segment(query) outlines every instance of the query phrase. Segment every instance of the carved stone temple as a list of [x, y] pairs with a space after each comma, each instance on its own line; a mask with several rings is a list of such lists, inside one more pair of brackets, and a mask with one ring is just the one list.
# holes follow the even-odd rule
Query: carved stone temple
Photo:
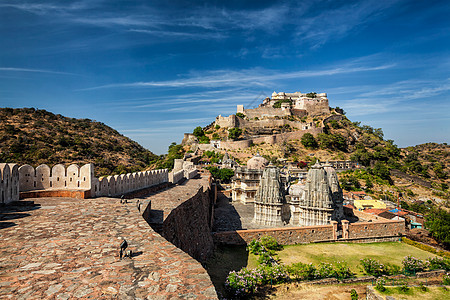
[[284, 194], [284, 187], [281, 180], [280, 173], [278, 168], [270, 164], [264, 169], [257, 192], [256, 193], [254, 207], [255, 211], [254, 216], [254, 222], [257, 224], [276, 227], [283, 226], [283, 218], [282, 211], [285, 203]]
[[289, 187], [289, 195], [285, 195], [285, 189], [281, 178], [279, 169], [271, 164], [264, 169], [255, 198], [254, 209], [255, 207], [253, 222], [259, 225], [274, 227], [278, 227], [287, 224], [294, 226], [306, 226], [325, 225], [330, 224], [332, 220], [340, 222], [344, 218], [343, 207], [343, 195], [338, 180], [336, 172], [329, 163], [322, 165], [317, 162], [308, 170], [305, 184], [296, 184]]

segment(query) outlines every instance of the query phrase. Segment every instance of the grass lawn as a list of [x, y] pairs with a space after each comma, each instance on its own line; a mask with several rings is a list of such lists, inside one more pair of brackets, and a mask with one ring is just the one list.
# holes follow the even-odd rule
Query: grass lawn
[[[318, 264], [321, 262], [334, 263], [341, 261], [346, 262], [352, 271], [358, 276], [364, 275], [360, 266], [360, 259], [365, 258], [371, 258], [385, 264], [388, 263], [402, 266], [402, 261], [406, 255], [411, 255], [420, 259], [425, 260], [436, 255], [401, 242], [385, 242], [381, 243], [370, 243], [366, 244], [346, 243], [324, 243], [284, 246], [283, 250], [277, 252], [280, 259], [283, 264], [287, 265], [298, 262]], [[252, 269], [257, 267], [257, 256], [248, 253], [245, 246], [221, 246], [216, 249], [213, 257], [209, 259], [206, 264], [206, 268], [216, 288], [219, 292], [223, 292], [223, 285], [229, 272], [234, 270], [237, 271], [244, 267]]]
[[435, 287], [426, 287], [426, 291], [424, 291], [419, 287], [410, 287], [408, 291], [405, 292], [401, 291], [399, 287], [386, 287], [386, 291], [382, 293], [375, 291], [381, 295], [388, 295], [393, 297], [396, 299], [402, 299], [415, 300], [428, 299], [437, 300], [446, 299], [450, 299], [450, 290], [446, 287], [439, 287], [433, 286]]
[[371, 258], [385, 264], [388, 263], [402, 266], [402, 261], [405, 256], [410, 255], [423, 260], [436, 256], [436, 255], [401, 242], [385, 242], [381, 243], [370, 243], [366, 244], [346, 243], [323, 243], [300, 245], [294, 245], [284, 246], [284, 250], [277, 252], [282, 263], [287, 265], [298, 262], [317, 264], [321, 262], [334, 263], [340, 261], [346, 262], [352, 271], [358, 276], [362, 276], [363, 274], [360, 268], [360, 259], [365, 258]]

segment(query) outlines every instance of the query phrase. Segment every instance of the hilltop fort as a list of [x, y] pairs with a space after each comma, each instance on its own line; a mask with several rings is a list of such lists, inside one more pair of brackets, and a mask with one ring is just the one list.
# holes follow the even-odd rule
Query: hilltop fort
[[[228, 116], [219, 115], [214, 122], [204, 128], [204, 130], [215, 130], [209, 146], [205, 145], [199, 145], [201, 150], [213, 150], [209, 148], [232, 149], [244, 149], [249, 147], [254, 144], [259, 144], [263, 143], [272, 144], [281, 143], [290, 140], [299, 139], [306, 133], [310, 133], [316, 135], [323, 132], [324, 124], [332, 119], [337, 120], [342, 119], [343, 115], [339, 109], [333, 110], [329, 107], [329, 101], [326, 93], [306, 93], [296, 92], [292, 93], [280, 92], [273, 92], [272, 96], [266, 98], [255, 108], [250, 108], [246, 109], [243, 105], [237, 105], [236, 113]], [[187, 133], [184, 137], [182, 144], [194, 144], [198, 143], [194, 135]], [[229, 136], [225, 130], [237, 128], [241, 136], [233, 138]]]

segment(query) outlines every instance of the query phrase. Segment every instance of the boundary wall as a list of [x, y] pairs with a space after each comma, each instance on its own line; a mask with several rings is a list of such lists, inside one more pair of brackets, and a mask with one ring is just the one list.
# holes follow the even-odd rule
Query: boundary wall
[[[258, 240], [263, 236], [268, 235], [273, 236], [279, 243], [284, 245], [299, 244], [315, 242], [345, 242], [362, 243], [392, 241], [397, 241], [399, 237], [405, 234], [405, 221], [389, 220], [379, 217], [379, 220], [371, 220], [367, 222], [350, 223], [344, 219], [340, 227], [337, 222], [332, 221], [330, 225], [295, 227], [278, 228], [217, 232], [213, 233], [214, 242], [218, 244], [241, 245], [245, 245], [254, 239]], [[359, 212], [360, 216], [370, 215]]]
[[0, 204], [4, 204], [15, 201], [19, 201], [19, 168], [17, 164], [11, 163], [0, 163]]

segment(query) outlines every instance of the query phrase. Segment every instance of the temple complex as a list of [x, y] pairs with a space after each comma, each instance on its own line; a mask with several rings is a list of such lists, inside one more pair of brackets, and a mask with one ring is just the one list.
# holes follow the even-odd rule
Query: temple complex
[[254, 214], [253, 223], [267, 227], [279, 227], [288, 224], [292, 226], [306, 226], [325, 225], [330, 224], [332, 220], [340, 222], [344, 218], [343, 207], [343, 195], [338, 180], [336, 172], [328, 163], [322, 165], [317, 161], [310, 169], [307, 175], [305, 184], [300, 183], [290, 186], [287, 190], [287, 195], [285, 198], [286, 190], [279, 169], [272, 165], [267, 166], [262, 173], [262, 177], [259, 181], [254, 201]]

